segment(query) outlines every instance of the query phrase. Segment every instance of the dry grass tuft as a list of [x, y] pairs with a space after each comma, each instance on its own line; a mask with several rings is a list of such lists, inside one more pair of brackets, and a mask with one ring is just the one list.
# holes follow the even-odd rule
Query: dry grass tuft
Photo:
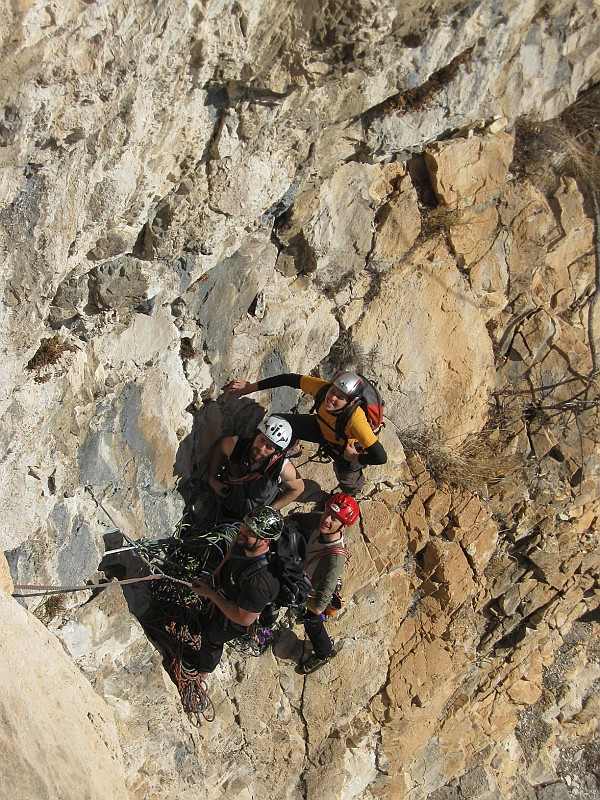
[[47, 624], [62, 613], [63, 613], [66, 607], [66, 595], [62, 594], [56, 594], [49, 597], [34, 611], [34, 615], [45, 624]]
[[557, 120], [541, 123], [529, 121], [521, 121], [517, 127], [517, 151], [515, 164], [516, 170], [526, 174], [542, 165], [551, 168], [559, 175], [571, 175], [590, 187], [600, 188], [600, 86], [586, 93], [570, 107]]
[[476, 493], [486, 493], [490, 486], [499, 484], [511, 476], [524, 465], [521, 457], [503, 452], [501, 439], [497, 431], [484, 431], [471, 435], [455, 450], [450, 449], [441, 432], [437, 429], [414, 428], [400, 432], [399, 437], [406, 452], [417, 452], [423, 459], [432, 477], [438, 482], [461, 487]]
[[51, 366], [60, 361], [61, 357], [64, 352], [73, 352], [77, 349], [72, 345], [65, 342], [61, 342], [57, 336], [47, 338], [43, 338], [38, 349], [34, 355], [29, 361], [26, 366], [26, 370], [38, 373], [35, 379], [36, 382], [41, 383], [45, 382], [50, 378], [50, 374], [40, 375], [39, 373], [46, 367]]

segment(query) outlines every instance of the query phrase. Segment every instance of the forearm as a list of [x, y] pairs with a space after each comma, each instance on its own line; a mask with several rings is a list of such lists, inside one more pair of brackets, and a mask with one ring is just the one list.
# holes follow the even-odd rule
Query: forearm
[[314, 613], [322, 613], [330, 602], [336, 587], [339, 576], [330, 584], [328, 581], [326, 585], [319, 586], [317, 589], [313, 589], [313, 595], [310, 599], [314, 609], [309, 607]]
[[358, 457], [358, 462], [363, 465], [379, 465], [387, 463], [387, 455], [385, 450], [379, 441], [376, 441], [375, 443], [364, 450]]
[[[313, 587], [310, 598], [312, 605], [306, 604], [314, 614], [323, 612], [329, 603], [334, 593], [337, 584], [343, 570], [344, 562], [343, 557], [334, 556], [335, 560], [327, 570], [322, 572], [313, 583]], [[330, 557], [324, 557], [329, 559]]]
[[284, 485], [284, 489], [282, 493], [272, 505], [276, 510], [280, 510], [298, 498], [304, 490], [304, 481], [300, 478], [289, 482], [289, 484]]
[[306, 601], [306, 608], [314, 614], [318, 615], [321, 614], [326, 606], [324, 608], [320, 609], [317, 607], [312, 597], [308, 597]]
[[260, 380], [252, 385], [256, 387], [253, 391], [276, 388], [283, 386], [289, 386], [293, 388], [300, 389], [300, 381], [303, 375], [294, 373], [285, 373]]

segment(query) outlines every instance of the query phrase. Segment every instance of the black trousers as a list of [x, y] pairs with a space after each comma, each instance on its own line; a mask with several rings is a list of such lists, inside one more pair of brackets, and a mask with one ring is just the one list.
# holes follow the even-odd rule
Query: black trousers
[[221, 660], [224, 644], [245, 634], [246, 628], [234, 624], [222, 613], [218, 607], [213, 606], [210, 613], [204, 614], [200, 617], [201, 633], [201, 645], [199, 651], [188, 646], [184, 651], [184, 661], [194, 667], [200, 672], [209, 673], [215, 669]]
[[307, 610], [305, 614], [304, 624], [305, 631], [312, 644], [315, 655], [320, 658], [326, 658], [330, 656], [333, 648], [331, 639], [326, 631], [324, 623], [320, 616], [312, 612]]
[[325, 449], [332, 459], [334, 472], [338, 480], [341, 491], [352, 496], [361, 491], [365, 483], [362, 465], [349, 462], [344, 457], [328, 447], [320, 428], [315, 415], [309, 414], [277, 414], [289, 422], [292, 428], [293, 438], [325, 445]]

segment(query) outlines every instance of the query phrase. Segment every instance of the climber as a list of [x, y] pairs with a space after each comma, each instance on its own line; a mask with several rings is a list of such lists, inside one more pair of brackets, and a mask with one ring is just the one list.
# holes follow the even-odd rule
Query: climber
[[368, 421], [360, 403], [365, 387], [365, 380], [354, 372], [341, 372], [329, 382], [322, 379], [294, 373], [282, 374], [253, 383], [242, 380], [234, 380], [224, 387], [226, 391], [240, 395], [245, 395], [261, 390], [284, 386], [297, 388], [316, 398], [316, 416], [309, 414], [279, 414], [291, 424], [294, 438], [319, 443], [332, 459], [334, 470], [342, 492], [355, 496], [361, 491], [365, 482], [363, 466], [387, 463], [387, 455]]
[[[221, 658], [224, 643], [245, 634], [248, 627], [256, 621], [266, 606], [276, 598], [279, 590], [279, 581], [266, 565], [271, 541], [278, 540], [283, 530], [284, 522], [280, 512], [268, 506], [259, 506], [250, 511], [245, 517], [232, 548], [218, 575], [219, 590], [204, 582], [194, 581], [193, 592], [212, 601], [210, 612], [200, 615], [201, 647], [196, 651], [187, 644], [183, 658], [184, 669], [197, 671], [199, 678], [203, 679], [216, 668]], [[250, 569], [259, 562], [264, 563], [264, 569]]]
[[309, 538], [306, 571], [308, 577], [312, 584], [312, 590], [306, 602], [306, 609], [302, 619], [306, 633], [313, 646], [313, 652], [306, 660], [299, 662], [299, 671], [304, 674], [312, 673], [328, 662], [334, 654], [333, 643], [324, 627], [325, 610], [331, 602], [348, 556], [348, 552], [344, 545], [343, 532], [345, 528], [356, 523], [360, 515], [358, 503], [348, 495], [339, 493], [330, 496], [327, 500], [317, 528]]
[[217, 495], [223, 499], [222, 519], [241, 520], [243, 516], [257, 506], [268, 505], [279, 511], [300, 496], [304, 490], [304, 483], [293, 464], [285, 457], [292, 438], [292, 429], [289, 422], [273, 414], [260, 423], [252, 437], [224, 436], [216, 443], [210, 466], [209, 483]]

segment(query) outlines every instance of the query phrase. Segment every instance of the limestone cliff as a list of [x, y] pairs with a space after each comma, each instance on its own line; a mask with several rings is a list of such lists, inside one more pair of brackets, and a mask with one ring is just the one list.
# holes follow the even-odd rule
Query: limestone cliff
[[[140, 798], [405, 798], [409, 800], [544, 800], [598, 797], [598, 391], [598, 255], [593, 246], [597, 92], [586, 94], [600, 73], [600, 20], [593, 0], [442, 2], [272, 2], [67, 0], [57, 4], [12, 0], [0, 21], [3, 109], [0, 121], [1, 403], [2, 425], [1, 539], [14, 583], [80, 584], [94, 577], [104, 549], [102, 533], [113, 521], [135, 537], [168, 535], [201, 482], [212, 445], [221, 434], [250, 432], [263, 412], [296, 408], [297, 392], [280, 390], [234, 401], [219, 394], [227, 379], [358, 366], [376, 380], [386, 400], [388, 465], [371, 469], [345, 580], [347, 611], [331, 628], [342, 649], [331, 664], [306, 680], [292, 669], [302, 647], [302, 628], [284, 631], [275, 648], [257, 660], [230, 651], [210, 684], [218, 718], [196, 731], [184, 715], [159, 653], [143, 632], [120, 589], [27, 601], [29, 613], [5, 597], [3, 719], [38, 713], [46, 726], [2, 731], [3, 776], [14, 798], [106, 796]], [[302, 458], [299, 469], [310, 485], [299, 507], [311, 510], [335, 484], [330, 466]], [[84, 763], [86, 779], [72, 786]]]

